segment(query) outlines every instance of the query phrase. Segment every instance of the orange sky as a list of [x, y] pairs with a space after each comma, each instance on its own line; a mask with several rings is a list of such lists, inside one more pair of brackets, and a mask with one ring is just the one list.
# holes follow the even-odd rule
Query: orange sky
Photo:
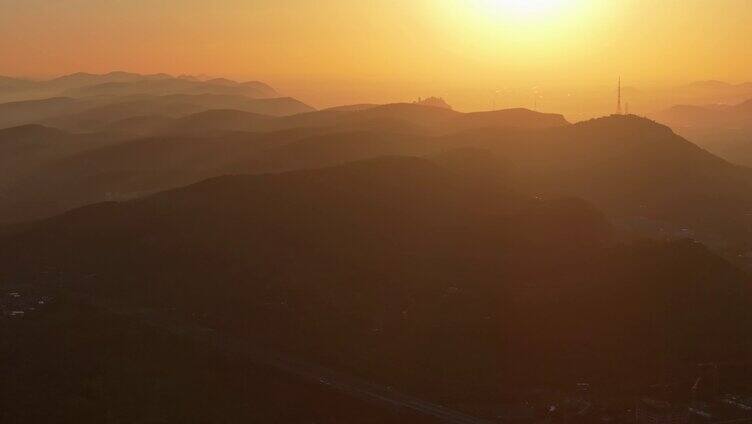
[[752, 0], [527, 0], [541, 3], [542, 10], [526, 10], [513, 0], [211, 0], [0, 0], [0, 74], [19, 76], [47, 76], [80, 71], [104, 73], [113, 70], [201, 74], [265, 80], [284, 92], [319, 106], [347, 103], [409, 100], [416, 96], [443, 95], [462, 109], [486, 109], [495, 91], [547, 86], [577, 87], [611, 85], [619, 74], [633, 86], [682, 83], [700, 79], [718, 79], [736, 82], [752, 79], [752, 56], [748, 47], [752, 39]]

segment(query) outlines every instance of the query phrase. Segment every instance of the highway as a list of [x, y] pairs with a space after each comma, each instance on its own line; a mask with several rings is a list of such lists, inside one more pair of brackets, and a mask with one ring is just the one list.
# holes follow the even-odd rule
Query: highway
[[196, 341], [208, 344], [224, 352], [241, 355], [256, 365], [267, 366], [315, 383], [324, 385], [347, 395], [379, 405], [391, 408], [408, 410], [434, 418], [439, 422], [461, 424], [492, 424], [494, 421], [479, 418], [421, 399], [399, 392], [387, 387], [290, 356], [290, 355], [261, 348], [248, 341], [233, 337], [226, 336], [215, 330], [188, 322], [181, 321], [160, 311], [143, 309], [129, 309], [85, 295], [74, 295], [75, 299], [110, 313], [135, 319], [146, 325], [172, 334], [190, 338]]

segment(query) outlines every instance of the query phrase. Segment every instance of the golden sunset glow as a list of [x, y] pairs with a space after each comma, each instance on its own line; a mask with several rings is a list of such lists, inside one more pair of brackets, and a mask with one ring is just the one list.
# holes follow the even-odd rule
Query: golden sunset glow
[[452, 4], [452, 12], [455, 17], [463, 16], [467, 21], [463, 23], [471, 27], [480, 25], [496, 32], [514, 36], [525, 36], [535, 33], [541, 37], [574, 25], [581, 25], [587, 22], [593, 16], [591, 12], [596, 7], [584, 8], [584, 2], [577, 0], [534, 0], [530, 1], [518, 0], [473, 0], [471, 1], [457, 1]]
[[752, 0], [0, 0], [0, 368], [0, 424], [97, 423], [662, 424], [752, 424]]
[[489, 9], [490, 12], [497, 13], [509, 14], [515, 17], [522, 18], [528, 18], [543, 15], [549, 15], [561, 12], [563, 8], [567, 7], [571, 1], [563, 0], [480, 0], [483, 6]]
[[321, 106], [358, 102], [402, 101], [429, 94], [450, 97], [458, 108], [468, 110], [488, 107], [491, 93], [504, 88], [521, 91], [536, 87], [553, 87], [575, 91], [587, 87], [611, 86], [620, 74], [628, 85], [667, 86], [712, 79], [739, 83], [752, 76], [752, 55], [747, 54], [752, 32], [752, 2], [744, 0], [661, 2], [630, 0], [420, 0], [405, 2], [357, 2], [338, 0], [276, 2], [272, 1], [217, 0], [212, 3], [193, 0], [129, 1], [73, 0], [64, 2], [48, 0], [0, 1], [0, 75], [45, 77], [80, 71], [105, 73], [114, 70], [179, 74], [201, 74], [267, 81], [287, 93]]

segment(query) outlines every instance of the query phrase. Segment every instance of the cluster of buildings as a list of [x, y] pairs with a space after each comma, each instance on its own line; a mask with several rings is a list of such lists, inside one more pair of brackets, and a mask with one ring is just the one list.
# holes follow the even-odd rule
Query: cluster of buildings
[[724, 395], [711, 400], [686, 403], [682, 402], [675, 402], [645, 398], [639, 401], [636, 410], [635, 423], [640, 424], [739, 424], [752, 423], [752, 397], [733, 395]]
[[[699, 364], [697, 374], [683, 383], [654, 386], [638, 397], [600, 393], [591, 391], [590, 385], [585, 383], [578, 384], [576, 390], [571, 389], [554, 395], [549, 394], [521, 403], [497, 404], [498, 409], [482, 411], [483, 415], [494, 416], [497, 423], [598, 424], [752, 424], [752, 396], [745, 394], [748, 386], [737, 381], [721, 390], [718, 363]], [[734, 370], [741, 366], [737, 371], [747, 370], [750, 364], [728, 363]], [[742, 381], [747, 378], [739, 375]]]
[[732, 394], [721, 394], [719, 389], [718, 366], [714, 364], [702, 364], [700, 368], [700, 374], [691, 389], [689, 397], [681, 396], [670, 396], [639, 399], [635, 412], [635, 423], [640, 424], [752, 424], [752, 397], [744, 395]]
[[10, 319], [20, 319], [32, 316], [42, 311], [53, 302], [53, 298], [49, 296], [37, 295], [31, 293], [27, 293], [20, 290], [10, 290], [0, 294], [0, 317]]

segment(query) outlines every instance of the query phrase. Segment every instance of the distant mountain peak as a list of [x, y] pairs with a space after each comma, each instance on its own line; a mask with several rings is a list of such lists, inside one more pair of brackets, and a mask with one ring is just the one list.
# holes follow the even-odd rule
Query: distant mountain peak
[[614, 114], [584, 121], [577, 124], [611, 124], [642, 125], [650, 127], [668, 128], [668, 127], [648, 118], [630, 114], [629, 115], [621, 114]]
[[674, 137], [679, 138], [670, 127], [657, 122], [650, 119], [634, 115], [610, 115], [576, 123], [574, 126], [576, 128], [599, 132], [615, 137], [624, 136], [643, 138], [660, 137]]
[[325, 109], [323, 110], [330, 111], [337, 111], [346, 112], [359, 111], [371, 109], [382, 106], [378, 104], [364, 103], [356, 104], [336, 106]]
[[63, 75], [53, 79], [52, 81], [60, 81], [73, 80], [87, 78], [95, 77], [97, 75], [93, 74], [84, 72], [75, 72], [75, 73]]
[[108, 73], [107, 72], [106, 76], [119, 76], [136, 75], [136, 74], [124, 71], [112, 71]]
[[0, 129], [0, 136], [18, 136], [41, 135], [61, 135], [66, 134], [64, 131], [43, 125], [37, 124], [27, 124], [8, 128]]
[[239, 83], [238, 82], [225, 78], [216, 78], [205, 81], [205, 82], [213, 84], [228, 85], [236, 85]]
[[61, 96], [76, 97], [113, 96], [187, 94], [215, 94], [238, 95], [255, 98], [275, 98], [280, 96], [276, 90], [267, 84], [257, 81], [239, 82], [224, 78], [205, 78], [201, 76], [183, 75], [176, 77], [165, 73], [143, 74], [119, 70], [98, 74], [78, 72], [47, 80], [27, 81], [0, 77], [0, 97], [6, 96], [0, 102], [17, 101]]

